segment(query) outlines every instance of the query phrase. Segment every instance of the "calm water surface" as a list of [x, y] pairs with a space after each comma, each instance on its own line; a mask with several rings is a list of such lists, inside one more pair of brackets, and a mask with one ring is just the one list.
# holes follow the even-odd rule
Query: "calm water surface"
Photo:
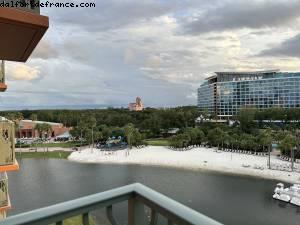
[[[277, 182], [275, 181], [200, 171], [191, 171], [175, 169], [132, 165], [110, 165], [80, 164], [63, 160], [24, 159], [20, 161], [20, 171], [9, 174], [10, 193], [13, 206], [10, 215], [19, 213], [65, 201], [129, 184], [136, 182], [140, 182], [198, 211], [227, 225], [300, 225], [300, 207], [296, 207], [289, 204], [284, 204], [276, 201], [271, 198], [272, 192]], [[120, 206], [117, 212], [121, 222], [123, 224], [125, 213]]]

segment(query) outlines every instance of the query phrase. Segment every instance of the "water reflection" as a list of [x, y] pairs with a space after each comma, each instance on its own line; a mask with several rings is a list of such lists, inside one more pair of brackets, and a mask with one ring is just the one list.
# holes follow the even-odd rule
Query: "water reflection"
[[[300, 208], [294, 206], [275, 201], [271, 198], [272, 192], [277, 181], [266, 180], [254, 178], [220, 174], [221, 173], [211, 173], [200, 171], [189, 171], [176, 169], [153, 167], [149, 167], [138, 165], [112, 165], [80, 164], [63, 160], [23, 159], [20, 163], [21, 170], [17, 172], [9, 174], [10, 190], [13, 209], [10, 214], [14, 214], [50, 205], [83, 196], [103, 191], [124, 185], [136, 182], [142, 183], [184, 204], [225, 224], [238, 225], [258, 225], [262, 224], [271, 225], [299, 225], [300, 217]], [[125, 224], [126, 218], [125, 203], [117, 206], [116, 211], [120, 224]]]

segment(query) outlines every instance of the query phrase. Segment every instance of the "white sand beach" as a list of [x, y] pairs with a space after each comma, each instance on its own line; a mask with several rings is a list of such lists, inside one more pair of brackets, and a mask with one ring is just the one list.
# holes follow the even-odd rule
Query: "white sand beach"
[[[85, 149], [81, 151], [74, 152], [69, 156], [69, 160], [84, 163], [98, 163], [121, 164], [137, 164], [157, 166], [175, 167], [178, 168], [198, 170], [203, 169], [228, 173], [243, 175], [248, 175], [270, 179], [274, 179], [291, 183], [300, 182], [300, 173], [272, 170], [267, 169], [267, 156], [258, 156], [226, 152], [220, 151], [216, 152], [216, 150], [211, 148], [197, 148], [187, 151], [173, 151], [165, 147], [149, 146], [141, 149], [131, 149], [129, 156], [126, 156], [124, 150], [110, 154], [107, 152], [102, 152], [98, 149]], [[271, 159], [271, 163], [286, 165], [290, 162], [282, 161], [273, 156]], [[261, 167], [264, 169], [255, 169], [255, 167]], [[242, 167], [246, 165], [250, 167]], [[300, 165], [296, 164], [299, 168]]]

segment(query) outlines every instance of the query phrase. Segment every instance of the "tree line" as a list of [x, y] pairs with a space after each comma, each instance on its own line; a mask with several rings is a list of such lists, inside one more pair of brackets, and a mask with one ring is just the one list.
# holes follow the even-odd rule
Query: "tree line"
[[214, 123], [202, 121], [197, 127], [184, 129], [177, 135], [172, 137], [170, 140], [170, 145], [175, 148], [185, 148], [191, 145], [198, 145], [214, 147], [221, 149], [242, 150], [254, 152], [270, 152], [270, 151], [275, 143], [280, 150], [282, 155], [291, 156], [293, 151], [295, 150], [295, 157], [300, 159], [300, 134], [299, 130], [300, 126], [300, 109], [285, 109], [275, 108], [264, 110], [250, 109], [246, 108], [239, 111], [240, 112], [231, 119], [236, 121], [231, 125]]
[[[210, 117], [203, 112], [200, 112], [198, 108], [193, 106], [183, 107], [160, 109], [148, 108], [141, 112], [136, 112], [123, 108], [113, 109], [115, 108], [86, 110], [33, 110], [11, 111], [1, 112], [1, 116], [17, 121], [23, 118], [28, 118], [34, 120], [57, 122], [63, 123], [66, 126], [73, 128], [71, 132], [74, 137], [83, 138], [89, 143], [103, 142], [110, 137], [124, 137], [129, 144], [131, 146], [144, 144], [143, 139], [160, 137], [162, 133], [172, 128], [179, 128], [180, 132], [176, 135], [170, 138], [170, 145], [174, 147], [185, 147], [191, 145], [200, 145], [213, 146], [225, 149], [247, 150], [258, 152], [266, 152], [270, 150], [272, 144], [277, 144], [283, 155], [291, 155], [291, 149], [299, 146], [300, 109], [292, 109], [272, 108], [264, 110], [251, 109], [245, 108], [240, 110], [239, 114], [231, 118], [235, 121], [233, 125], [213, 123], [204, 120], [198, 124], [194, 121], [202, 114], [206, 119]], [[297, 151], [295, 156], [299, 157], [299, 151]]]

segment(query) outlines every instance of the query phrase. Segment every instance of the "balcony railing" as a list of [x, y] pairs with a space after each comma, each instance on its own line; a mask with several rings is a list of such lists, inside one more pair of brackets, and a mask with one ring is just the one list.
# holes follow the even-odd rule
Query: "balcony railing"
[[40, 14], [40, 8], [38, 4], [41, 1], [37, 0], [1, 0], [0, 2], [5, 2], [3, 3], [9, 4], [9, 7], [14, 8], [16, 9], [25, 11], [37, 14]]
[[8, 188], [8, 183], [7, 174], [5, 173], [0, 173], [0, 209], [3, 208], [7, 207], [9, 203]]
[[[133, 184], [122, 187], [70, 201], [52, 206], [10, 217], [0, 223], [0, 225], [42, 225], [51, 224], [62, 225], [64, 220], [76, 216], [81, 215], [83, 225], [89, 225], [89, 215], [92, 211], [103, 208], [106, 208], [106, 216], [112, 225], [118, 225], [117, 221], [113, 214], [113, 208], [115, 204], [127, 201], [128, 203], [128, 225], [153, 225], [157, 224], [158, 215], [159, 215], [167, 219], [167, 225], [221, 225], [221, 224], [185, 206], [147, 187], [140, 184]], [[151, 209], [151, 214], [149, 218], [145, 212], [145, 208]]]
[[13, 165], [16, 163], [15, 158], [15, 150], [14, 131], [14, 123], [3, 118], [0, 118], [0, 170], [2, 166]]

